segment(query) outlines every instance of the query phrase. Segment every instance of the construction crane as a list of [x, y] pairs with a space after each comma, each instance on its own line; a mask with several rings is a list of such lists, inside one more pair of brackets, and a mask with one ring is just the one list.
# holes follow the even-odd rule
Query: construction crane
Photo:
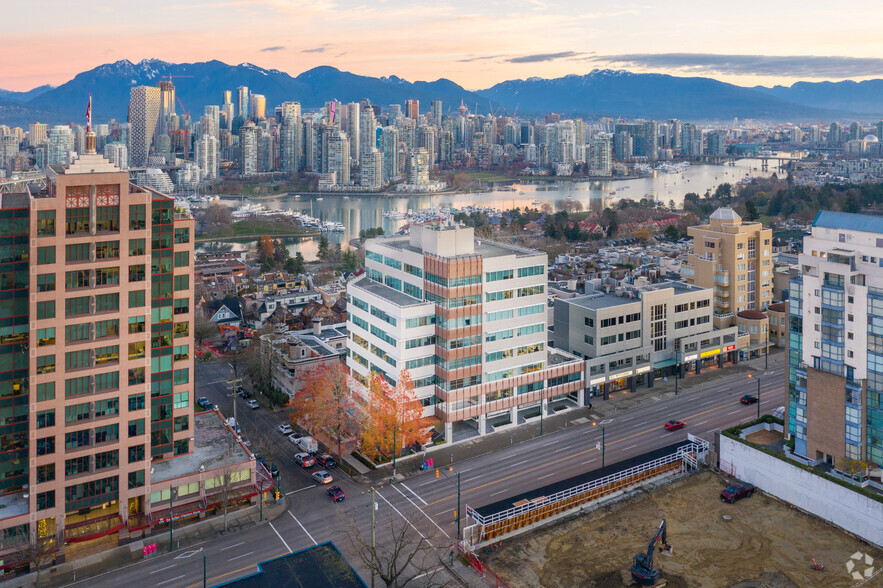
[[670, 552], [671, 547], [666, 540], [666, 522], [664, 518], [649, 545], [646, 554], [642, 553], [634, 555], [634, 563], [631, 568], [631, 574], [634, 581], [643, 586], [654, 586], [660, 577], [660, 569], [653, 569], [653, 562], [654, 552], [657, 542], [661, 542], [660, 553]]

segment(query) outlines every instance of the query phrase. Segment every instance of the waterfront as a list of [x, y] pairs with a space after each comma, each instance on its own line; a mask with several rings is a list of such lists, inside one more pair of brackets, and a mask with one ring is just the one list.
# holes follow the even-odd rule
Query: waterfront
[[[734, 165], [693, 165], [681, 173], [656, 173], [652, 176], [619, 180], [581, 181], [566, 181], [560, 178], [554, 183], [539, 181], [507, 184], [506, 189], [477, 193], [410, 194], [399, 196], [366, 196], [329, 193], [321, 196], [287, 196], [237, 200], [227, 199], [221, 201], [226, 205], [236, 207], [241, 203], [258, 202], [268, 209], [290, 209], [304, 212], [323, 221], [341, 221], [346, 229], [342, 232], [326, 233], [330, 241], [345, 243], [358, 236], [360, 230], [381, 226], [388, 235], [394, 233], [408, 221], [386, 218], [383, 213], [389, 210], [404, 212], [439, 206], [458, 208], [470, 205], [502, 209], [537, 207], [549, 202], [555, 211], [563, 208], [568, 201], [579, 201], [585, 209], [607, 206], [624, 198], [636, 199], [651, 198], [668, 204], [672, 199], [680, 207], [685, 193], [694, 192], [702, 195], [707, 190], [714, 191], [718, 185], [727, 182], [734, 184], [748, 176], [768, 176], [777, 171], [771, 166], [769, 171], [761, 171], [760, 159], [741, 159]], [[293, 255], [298, 250], [309, 260], [315, 259], [318, 248], [318, 238], [283, 239]], [[240, 251], [253, 241], [224, 243], [220, 246]]]

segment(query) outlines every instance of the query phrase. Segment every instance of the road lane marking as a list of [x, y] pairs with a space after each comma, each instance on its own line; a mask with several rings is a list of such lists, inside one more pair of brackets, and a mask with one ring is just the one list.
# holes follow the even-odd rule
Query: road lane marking
[[[460, 494], [464, 494], [477, 491], [489, 486], [518, 477], [522, 477], [530, 473], [567, 460], [580, 456], [596, 449], [592, 447], [554, 460], [550, 462], [508, 475], [493, 481], [488, 482], [475, 487], [463, 490]], [[684, 421], [710, 413], [717, 412], [733, 405], [734, 401], [729, 400], [724, 403], [697, 413], [683, 417]], [[634, 433], [618, 440], [607, 442], [607, 445], [615, 445], [660, 429], [657, 425]], [[427, 506], [431, 506], [442, 502], [456, 498], [456, 494], [452, 494], [429, 503]]]
[[556, 474], [554, 472], [549, 474], [548, 474], [544, 476], [537, 478], [537, 479], [541, 480], [552, 476]]
[[[422, 513], [428, 519], [446, 536], [450, 539], [450, 535], [443, 530], [430, 516], [415, 503], [411, 500], [394, 485], [390, 487], [392, 487], [414, 507], [417, 511]], [[425, 500], [422, 504], [426, 505]]]
[[274, 526], [271, 521], [267, 521], [271, 527], [287, 549], [288, 549], [289, 553], [292, 553], [293, 551], [279, 533]]
[[410, 526], [420, 535], [422, 539], [426, 541], [431, 547], [434, 547], [420, 530], [415, 526], [390, 502], [378, 491], [374, 493], [381, 498]]
[[229, 558], [229, 561], [233, 561], [233, 560], [248, 556], [249, 555], [251, 555], [255, 552], [247, 552], [247, 553], [239, 555], [235, 557]]
[[182, 575], [177, 577], [157, 583], [156, 585], [159, 586], [172, 582], [179, 580], [186, 577], [186, 575]]
[[504, 493], [508, 491], [508, 489], [505, 489], [498, 492], [489, 495], [492, 497], [503, 493]]
[[300, 522], [293, 514], [289, 509], [288, 511], [287, 511], [294, 520], [301, 528], [315, 545], [319, 545], [316, 541]]
[[424, 505], [428, 504], [427, 503], [427, 502], [418, 495], [412, 490], [403, 482], [399, 484], [406, 489]]
[[313, 485], [295, 490], [285, 493], [286, 496], [300, 492], [314, 488], [318, 486], [318, 484], [313, 484]]
[[149, 573], [150, 575], [164, 571], [171, 568], [176, 567], [177, 564], [173, 564], [153, 571]]
[[222, 548], [218, 551], [223, 551], [234, 548], [240, 545], [242, 545], [246, 542], [243, 541], [227, 547], [223, 548]]
[[551, 454], [559, 453], [559, 452], [567, 450], [572, 448], [566, 446], [551, 452]]
[[[222, 578], [236, 574], [249, 569], [255, 568], [255, 564], [251, 564], [237, 569], [208, 579], [208, 585], [214, 585], [216, 581]], [[203, 581], [198, 582], [187, 587], [188, 588], [203, 588]], [[284, 553], [274, 556], [268, 557], [266, 561], [282, 557]]]
[[539, 445], [538, 447], [543, 447], [559, 442], [559, 441], [560, 440], [554, 439], [550, 441]]
[[421, 574], [412, 578], [412, 580], [415, 580], [436, 572], [444, 568], [444, 566], [439, 566], [439, 567]]

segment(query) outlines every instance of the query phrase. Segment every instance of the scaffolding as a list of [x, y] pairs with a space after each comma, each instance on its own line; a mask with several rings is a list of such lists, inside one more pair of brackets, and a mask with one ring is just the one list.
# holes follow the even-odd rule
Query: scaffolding
[[680, 445], [671, 453], [582, 484], [545, 496], [520, 500], [510, 508], [484, 516], [466, 504], [467, 525], [463, 531], [463, 542], [465, 550], [470, 551], [485, 543], [529, 525], [620, 491], [625, 491], [662, 475], [682, 473], [697, 469], [704, 460], [709, 448], [709, 442], [689, 434], [687, 443]]

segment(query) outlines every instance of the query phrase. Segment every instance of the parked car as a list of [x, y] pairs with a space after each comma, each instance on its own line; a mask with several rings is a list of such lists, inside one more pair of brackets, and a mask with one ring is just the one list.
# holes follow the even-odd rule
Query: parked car
[[310, 476], [313, 480], [321, 484], [328, 484], [332, 482], [333, 478], [331, 474], [324, 470], [319, 471], [315, 472]]
[[251, 409], [259, 409], [260, 407], [259, 403], [255, 400], [251, 399], [246, 402], [246, 405]]
[[326, 469], [333, 469], [336, 465], [336, 461], [331, 455], [327, 454], [320, 454], [316, 459], [319, 464]]
[[745, 497], [750, 497], [755, 491], [755, 487], [750, 484], [744, 483], [734, 483], [726, 488], [719, 494], [722, 501], [733, 504], [735, 501]]
[[303, 436], [302, 434], [295, 432], [291, 432], [288, 436], [290, 440], [295, 443], [300, 440]]
[[205, 397], [201, 397], [197, 400], [197, 404], [203, 411], [212, 410], [214, 405]]
[[299, 439], [296, 439], [293, 434], [288, 437], [289, 442], [293, 444], [294, 446], [299, 448], [298, 443]]
[[297, 442], [298, 445], [303, 451], [312, 455], [318, 453], [318, 442], [312, 437], [307, 436], [299, 439]]
[[290, 424], [286, 423], [285, 423], [278, 426], [277, 429], [281, 434], [285, 435], [289, 435], [292, 431]]
[[336, 486], [331, 486], [327, 491], [329, 495], [330, 495], [334, 502], [342, 502], [345, 498], [345, 493], [340, 487]]
[[785, 410], [785, 406], [780, 406], [773, 410], [771, 414], [772, 414], [772, 416], [780, 419], [784, 419]]
[[683, 428], [686, 424], [685, 422], [676, 420], [671, 420], [666, 422], [664, 426], [665, 430], [672, 431], [677, 430]]
[[272, 477], [276, 478], [279, 474], [279, 469], [275, 464], [271, 464], [269, 468], [269, 471]]
[[304, 468], [308, 468], [315, 465], [315, 461], [313, 457], [306, 453], [299, 453], [294, 456], [295, 462], [299, 465]]
[[758, 400], [757, 396], [753, 395], [744, 395], [740, 398], [740, 402], [747, 405], [754, 404], [758, 402]]

